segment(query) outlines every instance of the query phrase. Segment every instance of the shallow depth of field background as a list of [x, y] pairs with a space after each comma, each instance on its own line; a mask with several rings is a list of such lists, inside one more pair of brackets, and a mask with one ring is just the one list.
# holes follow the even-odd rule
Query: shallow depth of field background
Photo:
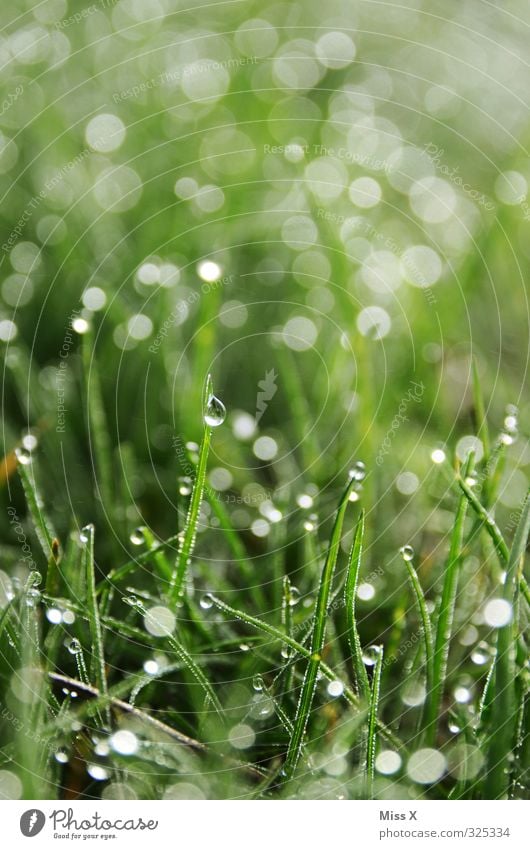
[[[508, 404], [518, 407], [519, 433], [508, 447], [496, 507], [497, 522], [509, 540], [529, 481], [528, 314], [526, 280], [530, 255], [528, 69], [525, 54], [530, 23], [526, 3], [448, 2], [227, 2], [175, 4], [169, 0], [17, 1], [0, 11], [0, 346], [3, 410], [0, 510], [2, 603], [28, 572], [20, 549], [26, 539], [38, 567], [40, 556], [12, 456], [22, 441], [63, 549], [87, 522], [95, 525], [96, 562], [102, 576], [141, 551], [133, 530], [145, 525], [158, 540], [174, 535], [183, 524], [192, 458], [202, 433], [202, 394], [208, 372], [228, 412], [225, 423], [214, 430], [205, 500], [191, 570], [197, 600], [208, 589], [250, 613], [279, 623], [279, 587], [285, 570], [302, 596], [294, 609], [300, 620], [313, 605], [323, 550], [348, 470], [359, 460], [367, 467], [359, 498], [367, 513], [367, 538], [357, 610], [362, 645], [383, 643], [395, 662], [385, 668], [386, 709], [412, 735], [422, 701], [415, 646], [400, 652], [406, 634], [418, 631], [400, 546], [411, 544], [427, 597], [436, 600], [455, 506], [446, 471], [431, 458], [437, 449], [464, 460], [476, 430], [471, 387], [472, 361], [476, 362], [492, 434], [502, 431]], [[225, 649], [214, 611], [202, 609], [203, 629], [219, 642], [219, 657], [208, 667], [232, 716], [224, 732], [199, 721], [172, 676], [137, 702], [183, 732], [209, 739], [232, 756], [270, 763], [286, 746], [269, 701], [260, 714], [253, 702], [266, 698], [251, 682], [281, 663], [280, 647], [246, 652], [245, 632]], [[73, 757], [65, 736], [65, 753], [44, 776], [50, 795], [245, 797], [249, 792], [244, 776], [164, 759], [113, 762], [90, 742]], [[377, 778], [382, 796], [444, 795], [450, 790], [451, 747], [478, 705], [485, 672], [472, 653], [493, 641], [480, 609], [497, 587], [486, 546], [472, 551], [463, 563], [445, 708], [462, 718], [444, 721], [438, 746], [447, 758], [449, 784], [427, 788], [405, 772]], [[322, 685], [314, 760], [291, 795], [335, 798], [358, 794], [355, 768], [347, 757], [352, 721]], [[17, 653], [2, 665], [2, 757], [0, 789], [6, 796], [31, 793], [14, 749], [14, 720], [25, 697], [10, 681]], [[139, 646], [134, 639], [108, 633], [109, 686], [141, 672], [146, 662], [169, 663], [167, 648]], [[240, 572], [209, 502], [216, 492], [247, 552], [253, 571]], [[96, 383], [100, 386], [107, 466], [99, 468], [86, 406]], [[67, 642], [78, 626], [47, 621], [43, 605], [42, 629], [63, 629], [55, 668], [77, 677]], [[142, 564], [121, 589], [154, 598], [151, 567]], [[117, 605], [114, 616], [132, 621], [127, 605]], [[16, 530], [7, 508], [14, 508], [25, 539]], [[340, 643], [339, 627], [331, 627], [327, 638]], [[352, 517], [342, 547], [351, 544]]]

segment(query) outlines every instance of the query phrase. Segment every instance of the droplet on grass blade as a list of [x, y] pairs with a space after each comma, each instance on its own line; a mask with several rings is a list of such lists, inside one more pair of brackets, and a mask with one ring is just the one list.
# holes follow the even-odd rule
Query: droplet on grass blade
[[404, 560], [409, 562], [413, 560], [414, 556], [414, 549], [409, 545], [405, 545], [400, 548], [400, 553], [403, 559]]
[[145, 538], [144, 529], [142, 526], [138, 526], [130, 535], [130, 541], [135, 545], [141, 545], [145, 542]]
[[69, 653], [74, 655], [79, 654], [82, 650], [81, 644], [79, 640], [74, 638], [68, 642], [67, 646]]
[[15, 455], [18, 462], [22, 465], [29, 465], [32, 460], [31, 451], [24, 447], [17, 447], [15, 450]]
[[367, 666], [374, 666], [376, 663], [381, 650], [378, 645], [372, 645], [364, 649], [362, 655], [363, 662]]
[[226, 409], [223, 403], [214, 395], [210, 395], [206, 407], [204, 414], [204, 420], [207, 425], [211, 427], [217, 427], [224, 423], [226, 415]]
[[487, 625], [493, 628], [498, 628], [503, 627], [511, 622], [513, 615], [512, 605], [507, 600], [500, 598], [489, 600], [484, 609], [484, 619]]

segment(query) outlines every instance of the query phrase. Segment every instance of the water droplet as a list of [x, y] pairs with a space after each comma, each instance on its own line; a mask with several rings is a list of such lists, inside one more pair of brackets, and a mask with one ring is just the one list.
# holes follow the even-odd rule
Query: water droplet
[[448, 722], [448, 729], [451, 733], [456, 734], [458, 734], [461, 730], [460, 726], [453, 721], [449, 721], [451, 722]]
[[250, 646], [248, 644], [244, 643], [240, 643], [239, 646], [240, 651], [244, 652], [248, 652], [250, 650]]
[[405, 545], [400, 548], [400, 553], [404, 561], [412, 561], [414, 557], [414, 549], [409, 545]]
[[67, 751], [63, 748], [59, 748], [54, 754], [55, 760], [59, 763], [64, 764], [68, 762], [69, 758]]
[[304, 530], [311, 532], [317, 529], [318, 521], [318, 517], [316, 513], [311, 513], [308, 518], [304, 521], [303, 526]]
[[465, 478], [465, 483], [471, 488], [472, 488], [477, 485], [478, 481], [478, 478], [475, 472], [474, 472], [470, 474]]
[[18, 461], [22, 465], [26, 465], [30, 464], [32, 460], [31, 453], [27, 448], [23, 447], [17, 447], [15, 450], [15, 455]]
[[107, 780], [108, 776], [108, 772], [105, 768], [98, 764], [87, 764], [87, 772], [94, 780], [101, 781]]
[[303, 509], [310, 509], [313, 505], [313, 498], [308, 493], [304, 493], [299, 495], [296, 499], [297, 505]]
[[122, 601], [128, 605], [135, 608], [141, 608], [143, 605], [141, 601], [134, 595], [122, 597]]
[[299, 590], [295, 585], [291, 585], [289, 589], [289, 606], [295, 606], [300, 601], [301, 595]]
[[226, 409], [224, 405], [215, 395], [211, 395], [208, 400], [204, 415], [204, 420], [207, 425], [211, 427], [215, 427], [219, 426], [224, 422], [226, 415]]
[[264, 683], [263, 679], [261, 675], [257, 675], [253, 677], [252, 685], [254, 690], [258, 692], [259, 692], [263, 691], [264, 687]]
[[178, 477], [178, 490], [180, 495], [185, 496], [190, 496], [192, 489], [192, 481], [190, 477], [186, 476]]
[[358, 488], [356, 489], [352, 489], [352, 490], [349, 495], [349, 499], [347, 499], [351, 502], [355, 502], [359, 501], [360, 497], [360, 489]]
[[366, 666], [374, 666], [376, 663], [381, 650], [379, 646], [375, 645], [371, 645], [364, 650], [362, 656], [363, 661]]
[[491, 659], [492, 655], [492, 648], [484, 641], [480, 641], [474, 649], [471, 654], [471, 659], [474, 664], [479, 665], [484, 665]]
[[281, 656], [285, 659], [290, 659], [293, 655], [293, 650], [288, 646], [284, 645], [281, 650]]
[[138, 750], [139, 744], [138, 739], [134, 733], [128, 730], [119, 730], [110, 737], [110, 745], [114, 751], [122, 755], [132, 755]]
[[342, 695], [344, 691], [344, 687], [343, 683], [339, 680], [333, 680], [328, 683], [327, 687], [327, 691], [330, 696], [334, 697], [338, 697]]
[[69, 652], [74, 655], [79, 654], [82, 650], [81, 644], [79, 640], [75, 638], [73, 638], [68, 642], [67, 647]]
[[349, 476], [350, 480], [354, 480], [358, 482], [363, 481], [366, 475], [366, 468], [365, 464], [361, 461], [357, 461], [354, 466], [349, 472]]
[[145, 542], [144, 527], [142, 526], [138, 526], [130, 535], [130, 541], [135, 545], [141, 545]]
[[375, 595], [375, 589], [373, 585], [369, 583], [362, 583], [358, 586], [356, 594], [358, 598], [364, 601], [368, 601], [372, 599]]
[[213, 598], [210, 593], [206, 593], [200, 600], [200, 607], [205, 610], [211, 609], [213, 605]]
[[37, 589], [33, 588], [28, 590], [26, 597], [26, 605], [30, 608], [34, 608], [38, 604], [41, 599], [41, 592]]
[[94, 531], [94, 524], [88, 524], [82, 528], [80, 532], [80, 541], [83, 543], [89, 543], [90, 538]]
[[156, 675], [159, 670], [159, 663], [155, 660], [148, 660], [143, 663], [143, 668], [146, 674], [151, 675]]
[[229, 732], [228, 737], [229, 741], [234, 748], [241, 749], [245, 749], [249, 748], [253, 745], [256, 736], [252, 727], [247, 724], [242, 723], [233, 727]]

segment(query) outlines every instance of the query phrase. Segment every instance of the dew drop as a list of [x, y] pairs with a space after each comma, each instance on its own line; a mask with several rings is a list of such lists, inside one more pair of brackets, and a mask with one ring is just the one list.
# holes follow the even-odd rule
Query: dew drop
[[130, 541], [135, 545], [141, 545], [145, 542], [145, 538], [144, 529], [142, 526], [138, 526], [130, 535]]
[[350, 480], [354, 480], [358, 482], [363, 481], [366, 475], [366, 468], [365, 464], [361, 461], [357, 461], [349, 472], [349, 476]]
[[82, 650], [81, 644], [78, 639], [72, 638], [67, 645], [68, 651], [73, 655], [79, 654]]
[[409, 562], [413, 560], [414, 554], [414, 549], [409, 545], [405, 545], [400, 548], [400, 553], [403, 559], [404, 560]]
[[289, 659], [291, 658], [293, 654], [292, 649], [288, 646], [284, 645], [281, 650], [281, 656], [285, 659]]
[[379, 646], [375, 645], [371, 645], [366, 648], [363, 652], [362, 657], [363, 661], [366, 666], [374, 666], [376, 663], [381, 650]]
[[54, 759], [59, 763], [64, 764], [68, 762], [69, 758], [67, 751], [63, 748], [59, 748], [54, 754]]
[[192, 489], [192, 481], [190, 477], [186, 476], [178, 477], [178, 490], [180, 495], [185, 496], [190, 496]]
[[296, 501], [299, 507], [303, 509], [310, 509], [313, 505], [313, 500], [312, 496], [306, 493], [303, 493], [296, 497]]
[[201, 608], [205, 610], [211, 609], [213, 605], [213, 598], [211, 594], [207, 593], [201, 598], [199, 603]]
[[134, 733], [128, 730], [119, 730], [110, 737], [110, 744], [113, 750], [118, 753], [125, 756], [134, 754], [138, 750], [139, 744], [138, 739]]
[[88, 524], [82, 528], [80, 532], [80, 541], [83, 543], [88, 543], [94, 531], [94, 524]]
[[31, 452], [27, 448], [23, 447], [17, 447], [15, 450], [15, 455], [18, 461], [22, 465], [27, 465], [31, 463], [32, 459]]
[[[42, 574], [37, 570], [31, 570], [30, 575], [31, 583], [33, 587], [40, 585], [42, 582]], [[13, 583], [14, 585], [14, 581], [13, 579]]]
[[491, 647], [484, 641], [480, 641], [474, 649], [471, 654], [471, 658], [472, 662], [476, 665], [484, 665], [491, 659], [492, 653]]
[[250, 646], [248, 644], [244, 643], [240, 643], [239, 646], [239, 650], [243, 652], [247, 652], [250, 650]]
[[224, 422], [226, 415], [226, 409], [224, 405], [215, 395], [211, 395], [208, 400], [204, 415], [204, 420], [207, 425], [211, 427], [215, 427], [219, 426]]
[[142, 605], [138, 598], [134, 595], [130, 595], [122, 598], [123, 602], [132, 607], [141, 607]]
[[95, 780], [99, 781], [103, 781], [108, 779], [108, 772], [105, 768], [98, 764], [87, 764], [87, 773]]
[[28, 590], [26, 597], [26, 606], [30, 608], [34, 608], [38, 604], [41, 599], [41, 592], [37, 589], [33, 588]]
[[258, 692], [262, 692], [264, 688], [264, 683], [263, 679], [261, 675], [257, 675], [253, 677], [252, 683], [253, 689]]
[[296, 586], [291, 585], [289, 589], [289, 606], [296, 606], [300, 600], [301, 594], [299, 590]]

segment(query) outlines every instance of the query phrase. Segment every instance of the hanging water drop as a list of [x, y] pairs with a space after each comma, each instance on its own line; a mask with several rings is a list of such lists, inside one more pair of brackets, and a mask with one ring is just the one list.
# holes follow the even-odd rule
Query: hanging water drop
[[64, 764], [68, 762], [69, 758], [67, 751], [63, 748], [58, 748], [54, 754], [54, 759], [59, 763]]
[[23, 447], [17, 447], [15, 450], [15, 455], [18, 461], [22, 465], [26, 465], [30, 464], [32, 460], [31, 453], [27, 448]]
[[88, 524], [82, 528], [80, 532], [80, 541], [83, 543], [88, 543], [92, 534], [93, 534], [94, 528], [94, 524]]
[[41, 599], [41, 592], [37, 589], [33, 588], [28, 590], [26, 597], [26, 605], [30, 608], [34, 608], [38, 603]]
[[178, 490], [180, 495], [185, 496], [190, 496], [192, 489], [192, 481], [190, 477], [186, 476], [178, 477]]
[[363, 662], [366, 666], [374, 666], [381, 651], [380, 647], [376, 645], [371, 645], [366, 648], [363, 652], [362, 656]]
[[204, 414], [204, 420], [207, 425], [211, 427], [215, 427], [219, 426], [224, 422], [226, 415], [226, 409], [224, 405], [213, 393], [208, 400]]
[[492, 651], [491, 647], [484, 641], [480, 641], [474, 649], [471, 654], [471, 658], [472, 662], [476, 665], [483, 665], [487, 663], [492, 657]]
[[213, 598], [211, 594], [207, 592], [200, 600], [200, 607], [205, 610], [211, 609], [213, 605]]
[[123, 602], [132, 607], [139, 607], [141, 603], [135, 595], [131, 595], [129, 596], [123, 597]]
[[289, 591], [289, 606], [295, 606], [300, 601], [301, 595], [300, 590], [295, 586], [291, 584]]
[[405, 545], [400, 548], [400, 553], [403, 559], [404, 560], [409, 562], [413, 560], [414, 556], [414, 549], [409, 545]]
[[365, 464], [361, 461], [357, 461], [349, 472], [349, 476], [350, 480], [354, 480], [358, 482], [363, 481], [366, 475], [366, 468]]
[[317, 529], [318, 521], [318, 517], [316, 513], [311, 513], [308, 518], [304, 521], [303, 526], [305, 531], [312, 532]]
[[264, 683], [263, 679], [261, 675], [257, 675], [253, 677], [252, 685], [254, 690], [258, 692], [262, 692], [264, 688]]
[[[42, 574], [37, 570], [33, 569], [30, 573], [30, 577], [31, 585], [34, 587], [40, 585], [42, 582]], [[14, 581], [13, 579], [13, 583], [14, 585]]]
[[67, 645], [68, 650], [71, 654], [75, 655], [81, 653], [82, 649], [80, 641], [76, 638], [72, 638]]
[[138, 526], [130, 535], [130, 541], [135, 545], [142, 545], [145, 541], [145, 535], [143, 526]]

